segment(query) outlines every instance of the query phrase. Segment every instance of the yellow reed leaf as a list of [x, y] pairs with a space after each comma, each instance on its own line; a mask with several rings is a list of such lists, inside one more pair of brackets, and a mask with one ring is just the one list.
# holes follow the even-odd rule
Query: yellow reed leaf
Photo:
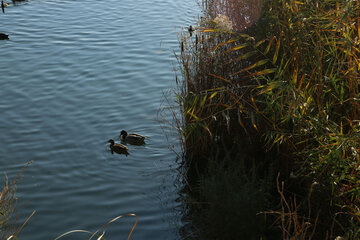
[[298, 66], [296, 66], [295, 70], [294, 68], [293, 76], [292, 76], [294, 84], [298, 83], [297, 82], [298, 72]]
[[200, 107], [203, 107], [207, 99], [207, 95], [205, 95], [201, 101], [200, 103]]
[[244, 44], [239, 45], [231, 49], [224, 52], [217, 54], [219, 55], [228, 53], [234, 51], [239, 50], [249, 45], [248, 43], [244, 43]]
[[356, 46], [352, 46], [352, 49], [354, 49], [359, 53], [360, 53], [360, 49], [355, 47]]
[[215, 97], [218, 93], [219, 92], [216, 92], [212, 93], [210, 97], [207, 99], [209, 100]]
[[246, 43], [242, 44], [238, 46], [237, 46], [230, 50], [231, 51], [239, 50], [249, 45], [247, 44], [249, 43]]
[[255, 109], [258, 111], [259, 111], [259, 110], [253, 97], [251, 97], [251, 100]]
[[257, 94], [260, 95], [261, 95], [272, 90], [273, 89], [279, 86], [279, 83], [277, 82], [270, 82], [266, 87], [265, 89], [264, 87], [264, 90]]
[[341, 120], [340, 125], [340, 135], [343, 135], [343, 125]]
[[237, 58], [231, 60], [225, 63], [224, 65], [226, 65], [232, 62], [241, 60], [246, 59], [249, 57], [254, 55], [255, 54], [257, 53], [254, 51], [253, 52], [249, 52]]
[[274, 68], [270, 69], [267, 69], [260, 71], [254, 73], [249, 75], [249, 77], [264, 75], [272, 73], [276, 71], [276, 69]]
[[195, 109], [194, 108], [192, 112], [188, 112], [190, 113], [188, 114], [196, 120], [200, 119], [193, 113]]
[[189, 114], [192, 110], [193, 112], [193, 107], [190, 107], [186, 112], [186, 114]]
[[281, 41], [280, 41], [282, 36], [282, 32], [281, 32], [279, 37], [277, 41], [276, 49], [273, 57], [273, 62], [271, 63], [275, 64], [277, 60], [280, 46]]
[[231, 75], [234, 76], [245, 71], [247, 71], [259, 66], [266, 64], [269, 60], [268, 59], [265, 59], [261, 60], [244, 69], [233, 74]]
[[261, 95], [272, 90], [274, 88], [271, 86], [266, 87], [263, 91], [262, 90], [259, 94], [258, 92], [258, 95]]
[[256, 48], [265, 42], [267, 39], [263, 39], [265, 40], [262, 40], [258, 42], [255, 44], [255, 48]]
[[270, 41], [265, 51], [265, 53], [266, 55], [269, 51], [271, 47], [271, 44], [272, 46], [274, 39], [275, 41], [275, 35]]
[[241, 34], [237, 36], [244, 38], [251, 39], [253, 38], [246, 34]]
[[280, 135], [277, 137], [276, 138], [273, 142], [272, 144], [274, 145], [275, 144], [280, 141], [280, 144], [284, 137], [283, 135]]
[[295, 1], [295, 4], [304, 5], [306, 3], [299, 1]]
[[213, 48], [212, 52], [215, 52], [217, 49], [218, 48], [221, 46], [225, 45], [229, 43], [235, 42], [237, 39], [231, 39], [229, 40], [219, 44]]
[[355, 69], [356, 67], [355, 66], [346, 71], [344, 75], [346, 75], [350, 72], [357, 69]]

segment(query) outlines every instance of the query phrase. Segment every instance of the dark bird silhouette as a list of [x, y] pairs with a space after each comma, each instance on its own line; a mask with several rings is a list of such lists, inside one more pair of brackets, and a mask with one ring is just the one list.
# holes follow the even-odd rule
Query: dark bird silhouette
[[190, 36], [192, 36], [192, 34], [195, 30], [195, 27], [191, 25], [190, 25], [188, 29]]
[[129, 148], [122, 144], [115, 144], [114, 140], [112, 139], [111, 138], [108, 142], [110, 143], [110, 148], [112, 155], [115, 152], [119, 154], [123, 154], [127, 155], [129, 154], [128, 152]]
[[133, 133], [129, 134], [124, 130], [122, 130], [120, 134], [120, 139], [125, 142], [130, 144], [137, 145], [141, 145], [145, 144], [145, 139], [146, 137], [139, 134]]
[[5, 40], [9, 39], [9, 35], [2, 33], [0, 33], [0, 40]]
[[1, 2], [1, 4], [2, 12], [5, 13], [5, 2], [4, 4], [3, 0]]

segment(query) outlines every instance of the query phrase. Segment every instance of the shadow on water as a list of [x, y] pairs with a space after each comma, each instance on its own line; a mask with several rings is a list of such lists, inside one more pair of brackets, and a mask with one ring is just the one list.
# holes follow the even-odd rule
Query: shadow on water
[[204, 160], [208, 163], [205, 165], [201, 164], [196, 166], [196, 173], [188, 169], [186, 173], [180, 173], [185, 175], [182, 181], [183, 187], [179, 193], [181, 201], [183, 204], [183, 227], [179, 230], [183, 239], [273, 239], [280, 239], [280, 232], [268, 226], [275, 220], [273, 218], [260, 213], [270, 208], [274, 204], [273, 195], [275, 191], [273, 184], [274, 175], [266, 164], [261, 164], [261, 160], [268, 159], [270, 155], [249, 153], [247, 150], [229, 149], [224, 151], [224, 147], [221, 147], [223, 150], [218, 149], [215, 157]]

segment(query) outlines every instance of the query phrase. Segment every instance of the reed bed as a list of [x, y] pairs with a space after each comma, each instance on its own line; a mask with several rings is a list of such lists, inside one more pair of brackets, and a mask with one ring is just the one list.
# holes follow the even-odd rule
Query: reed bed
[[16, 239], [23, 228], [35, 213], [34, 210], [32, 213], [22, 225], [18, 225], [16, 222], [16, 217], [14, 217], [15, 210], [17, 199], [15, 195], [16, 193], [16, 185], [21, 179], [22, 175], [25, 170], [33, 161], [29, 161], [26, 165], [14, 179], [14, 180], [9, 183], [7, 175], [6, 177], [5, 185], [0, 193], [0, 239], [5, 240]]
[[7, 176], [5, 185], [2, 190], [0, 196], [0, 239], [5, 240], [10, 238], [10, 236], [14, 235], [16, 231], [15, 230], [13, 225], [10, 220], [15, 208], [16, 198], [15, 199], [16, 186], [14, 182], [10, 183], [8, 181]]
[[[330, 239], [339, 235], [349, 239], [360, 239], [360, 113], [359, 78], [360, 64], [360, 0], [342, 1], [333, 0], [299, 1], [291, 0], [263, 1], [262, 14], [258, 22], [251, 27], [244, 27], [244, 17], [237, 16], [242, 10], [237, 8], [248, 1], [223, 0], [203, 2], [207, 11], [199, 23], [198, 31], [190, 37], [187, 33], [183, 33], [180, 42], [181, 53], [178, 57], [181, 68], [182, 78], [177, 99], [182, 113], [180, 128], [185, 155], [183, 164], [187, 171], [190, 184], [193, 177], [204, 175], [211, 161], [222, 161], [220, 157], [214, 158], [219, 152], [223, 155], [230, 154], [236, 162], [236, 152], [240, 149], [250, 157], [244, 164], [250, 166], [254, 163], [267, 162], [258, 174], [263, 175], [262, 171], [270, 166], [281, 173], [282, 178], [290, 188], [279, 191], [283, 204], [290, 195], [300, 195], [298, 204], [305, 210], [295, 210], [299, 214], [303, 214], [317, 228], [307, 229], [303, 239], [313, 236]], [[307, 204], [308, 189], [313, 190], [316, 199]], [[230, 152], [223, 146], [232, 146]], [[253, 152], [262, 152], [258, 156]], [[316, 188], [311, 188], [316, 181]], [[238, 29], [246, 29], [240, 33]], [[270, 164], [267, 156], [271, 156]]]

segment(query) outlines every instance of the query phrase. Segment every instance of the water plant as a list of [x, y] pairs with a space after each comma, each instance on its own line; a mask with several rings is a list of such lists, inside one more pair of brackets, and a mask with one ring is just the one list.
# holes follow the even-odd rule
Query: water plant
[[5, 175], [6, 179], [5, 184], [3, 188], [0, 193], [0, 239], [3, 240], [17, 239], [17, 237], [23, 228], [35, 213], [35, 211], [30, 215], [22, 225], [18, 226], [17, 227], [16, 218], [14, 218], [14, 214], [17, 200], [15, 195], [16, 193], [16, 185], [20, 180], [24, 171], [32, 162], [30, 160], [23, 169], [14, 179], [14, 180], [9, 183], [7, 175]]
[[[185, 154], [183, 165], [187, 168], [188, 177], [205, 174], [212, 158], [223, 144], [227, 146], [239, 146], [248, 143], [244, 151], [249, 154], [260, 151], [272, 155], [271, 166], [281, 173], [281, 177], [289, 184], [289, 190], [278, 192], [286, 197], [295, 194], [304, 198], [297, 198], [304, 210], [297, 209], [296, 212], [318, 223], [315, 233], [308, 231], [306, 237], [312, 236], [331, 237], [341, 235], [351, 239], [357, 239], [360, 235], [359, 231], [360, 227], [360, 110], [359, 106], [360, 36], [360, 2], [327, 0], [307, 1], [284, 0], [264, 1], [262, 15], [257, 24], [240, 33], [228, 26], [237, 26], [237, 18], [232, 17], [238, 10], [231, 0], [223, 0], [220, 10], [227, 6], [226, 11], [218, 12], [212, 10], [218, 1], [206, 1], [207, 13], [199, 24], [198, 31], [191, 38], [184, 34], [180, 40], [181, 53], [178, 57], [182, 73], [182, 83], [178, 96], [178, 103], [183, 114], [181, 131]], [[314, 190], [322, 197], [307, 204], [307, 193], [314, 182], [319, 183]], [[250, 161], [261, 162], [265, 160], [250, 157]], [[226, 13], [226, 17], [218, 15]]]

